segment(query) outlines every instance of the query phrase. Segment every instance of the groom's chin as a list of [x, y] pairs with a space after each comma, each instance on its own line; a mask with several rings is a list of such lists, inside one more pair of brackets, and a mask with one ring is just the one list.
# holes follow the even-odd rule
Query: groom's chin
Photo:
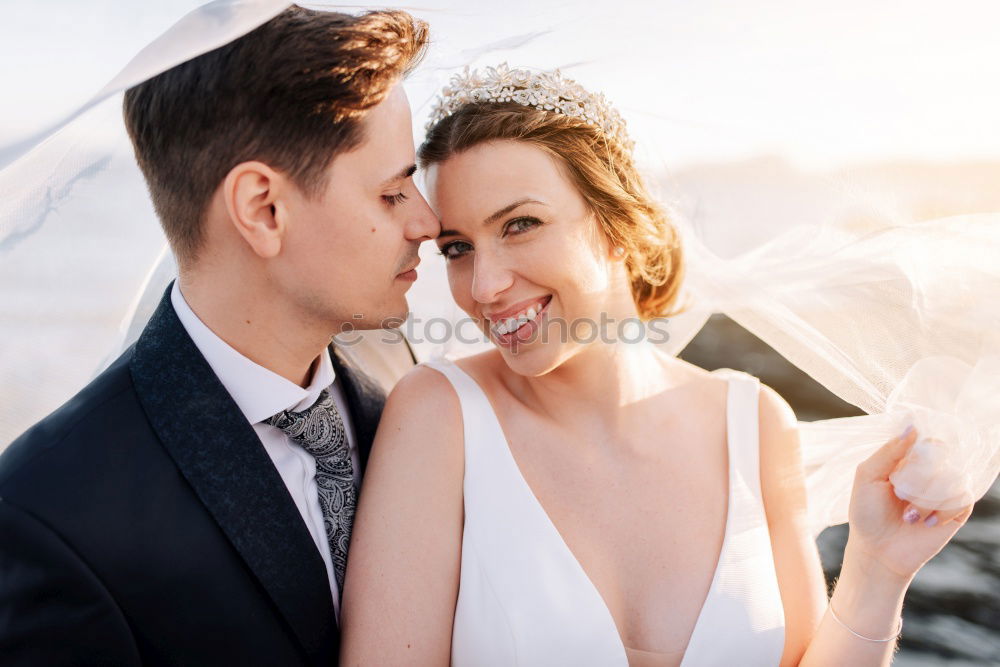
[[389, 309], [379, 313], [367, 313], [362, 316], [355, 315], [352, 323], [354, 329], [362, 330], [385, 329], [397, 329], [402, 327], [409, 315], [409, 311], [406, 303], [404, 302], [401, 307]]
[[409, 308], [404, 306], [401, 310], [389, 316], [382, 319], [378, 328], [387, 329], [397, 329], [402, 326], [410, 315]]

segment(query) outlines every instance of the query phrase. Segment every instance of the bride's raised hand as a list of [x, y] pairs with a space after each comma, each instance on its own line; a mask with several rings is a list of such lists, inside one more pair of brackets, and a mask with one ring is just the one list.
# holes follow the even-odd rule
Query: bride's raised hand
[[849, 510], [850, 531], [848, 547], [855, 555], [883, 568], [905, 580], [911, 579], [921, 567], [943, 548], [971, 515], [972, 505], [948, 511], [935, 511], [915, 506], [896, 497], [889, 477], [904, 459], [918, 437], [916, 432], [912, 427], [900, 436], [889, 441], [857, 467]]

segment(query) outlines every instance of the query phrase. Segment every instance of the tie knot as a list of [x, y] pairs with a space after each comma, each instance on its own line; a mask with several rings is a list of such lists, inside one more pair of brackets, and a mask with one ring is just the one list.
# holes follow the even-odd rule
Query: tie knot
[[328, 388], [323, 390], [314, 404], [301, 412], [282, 411], [269, 418], [266, 423], [278, 428], [287, 434], [290, 439], [299, 444], [307, 451], [315, 457], [331, 456], [346, 445], [345, 429], [342, 420]]

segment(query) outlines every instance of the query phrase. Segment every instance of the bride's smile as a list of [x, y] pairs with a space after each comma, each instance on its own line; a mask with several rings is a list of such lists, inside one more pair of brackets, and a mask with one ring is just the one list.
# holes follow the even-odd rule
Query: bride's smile
[[[512, 307], [499, 311], [484, 313], [486, 319], [489, 323], [491, 331], [494, 335], [494, 340], [503, 345], [512, 344], [514, 340], [525, 341], [530, 341], [540, 324], [535, 322], [545, 313], [553, 295], [546, 295], [542, 297], [519, 303]], [[534, 326], [528, 327], [533, 322]]]

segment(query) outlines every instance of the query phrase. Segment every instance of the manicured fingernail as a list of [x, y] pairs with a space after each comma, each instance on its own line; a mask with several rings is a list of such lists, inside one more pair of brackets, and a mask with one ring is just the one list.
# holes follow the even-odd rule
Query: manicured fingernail
[[904, 439], [912, 433], [914, 429], [914, 425], [911, 424], [906, 428], [900, 437], [902, 439]]
[[938, 522], [938, 518], [937, 515], [930, 515], [924, 522], [926, 526], [931, 527], [935, 526]]
[[920, 514], [918, 510], [912, 507], [906, 510], [903, 515], [903, 519], [906, 523], [911, 524], [915, 523], [920, 517]]

